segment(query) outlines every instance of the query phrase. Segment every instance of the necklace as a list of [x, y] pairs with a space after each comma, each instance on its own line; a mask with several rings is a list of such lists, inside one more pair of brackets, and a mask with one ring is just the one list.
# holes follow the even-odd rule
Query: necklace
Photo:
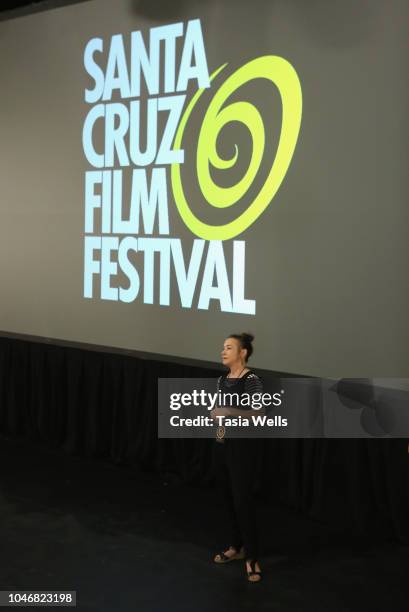
[[[216, 438], [217, 442], [224, 443], [225, 439], [225, 433], [226, 429], [224, 425], [222, 425], [217, 428], [216, 434]], [[244, 366], [241, 371], [237, 377], [239, 379], [242, 373], [246, 368], [246, 366]], [[226, 378], [230, 378], [230, 373], [229, 371]]]
[[240, 378], [240, 376], [242, 373], [246, 368], [246, 366], [244, 366], [243, 369], [242, 369], [237, 377], [231, 377], [230, 375], [230, 371], [229, 374], [227, 376], [227, 378]]

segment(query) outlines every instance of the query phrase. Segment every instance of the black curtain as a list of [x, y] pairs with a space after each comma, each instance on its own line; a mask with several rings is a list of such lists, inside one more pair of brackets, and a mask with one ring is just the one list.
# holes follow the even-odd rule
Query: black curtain
[[[157, 439], [157, 379], [161, 377], [216, 377], [219, 373], [213, 369], [169, 362], [4, 337], [0, 337], [0, 432], [6, 435], [19, 436], [81, 456], [109, 458], [113, 463], [134, 465], [157, 473], [172, 473], [187, 483], [211, 483], [211, 439]], [[409, 466], [408, 441], [403, 439], [266, 439], [259, 442], [263, 444], [263, 458], [259, 484], [259, 494], [266, 499], [286, 504], [308, 516], [328, 523], [341, 522], [376, 538], [388, 537], [409, 544]]]

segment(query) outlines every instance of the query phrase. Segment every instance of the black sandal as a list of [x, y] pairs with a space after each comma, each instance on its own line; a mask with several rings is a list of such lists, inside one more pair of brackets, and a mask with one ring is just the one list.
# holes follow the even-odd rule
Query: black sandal
[[[244, 552], [242, 548], [238, 551], [233, 547], [229, 547], [235, 549], [236, 553], [230, 556], [227, 556], [223, 551], [217, 554], [214, 559], [214, 562], [220, 564], [228, 563], [228, 562], [236, 560], [240, 560], [244, 559]], [[218, 558], [219, 556], [219, 560], [215, 560]]]
[[[256, 571], [255, 566], [257, 560], [248, 560], [246, 562], [247, 580], [250, 582], [258, 582], [262, 579], [262, 575], [261, 571]], [[249, 563], [251, 570], [252, 571], [247, 571], [247, 563]], [[255, 580], [250, 579], [253, 576], [258, 576], [259, 578]]]

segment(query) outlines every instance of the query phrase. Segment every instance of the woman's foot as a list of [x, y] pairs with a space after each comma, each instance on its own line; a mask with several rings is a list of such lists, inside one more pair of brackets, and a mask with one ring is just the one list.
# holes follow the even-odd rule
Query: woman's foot
[[261, 569], [259, 564], [258, 561], [248, 560], [246, 560], [246, 567], [247, 577], [248, 581], [253, 582], [257, 582], [261, 580]]
[[242, 547], [238, 552], [234, 547], [230, 546], [227, 550], [216, 555], [214, 559], [214, 563], [226, 563], [233, 560], [244, 559], [244, 552]]

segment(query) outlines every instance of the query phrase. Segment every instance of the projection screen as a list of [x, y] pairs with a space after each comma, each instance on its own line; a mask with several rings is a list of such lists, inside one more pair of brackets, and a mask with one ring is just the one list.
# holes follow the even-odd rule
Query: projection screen
[[247, 330], [255, 334], [254, 367], [320, 376], [408, 376], [408, 212], [406, 194], [407, 103], [406, 24], [409, 5], [402, 1], [272, 1], [145, 2], [95, 0], [0, 22], [1, 125], [0, 153], [2, 162], [0, 243], [1, 331], [216, 362], [225, 336]]

